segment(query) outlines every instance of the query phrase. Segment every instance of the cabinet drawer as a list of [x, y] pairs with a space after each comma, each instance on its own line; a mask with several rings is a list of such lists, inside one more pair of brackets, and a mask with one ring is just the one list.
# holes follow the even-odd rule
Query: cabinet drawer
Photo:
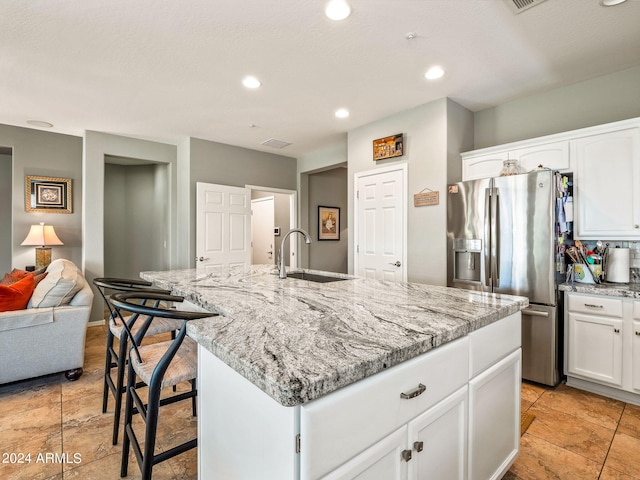
[[470, 377], [474, 377], [479, 373], [517, 349], [521, 347], [521, 312], [517, 312], [499, 321], [477, 330], [470, 333]]
[[586, 313], [594, 315], [605, 315], [605, 316], [622, 318], [623, 314], [623, 304], [622, 299], [612, 298], [599, 296], [595, 296], [568, 294], [568, 309], [572, 312]]
[[[316, 478], [326, 474], [353, 457], [467, 383], [469, 378], [468, 337], [463, 337], [389, 369], [302, 406], [300, 415], [301, 453], [301, 480]], [[424, 392], [412, 398], [401, 398], [401, 394], [416, 391], [420, 384], [426, 386]]]

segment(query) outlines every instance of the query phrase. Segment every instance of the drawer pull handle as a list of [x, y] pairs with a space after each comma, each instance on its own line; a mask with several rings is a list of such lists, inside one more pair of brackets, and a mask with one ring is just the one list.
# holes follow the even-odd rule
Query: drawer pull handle
[[417, 452], [422, 452], [424, 447], [424, 442], [420, 441], [416, 441], [415, 443], [414, 441], [414, 448], [416, 451]]
[[588, 304], [584, 304], [586, 307], [597, 308], [601, 309], [604, 308], [603, 305]]
[[618, 333], [621, 331], [617, 328], [614, 328], [614, 333]]
[[399, 396], [403, 399], [409, 399], [414, 398], [420, 395], [426, 391], [426, 386], [420, 383], [416, 388], [406, 393], [402, 392]]
[[401, 454], [402, 455], [402, 459], [406, 462], [408, 462], [410, 461], [412, 457], [412, 453], [411, 450], [403, 450]]

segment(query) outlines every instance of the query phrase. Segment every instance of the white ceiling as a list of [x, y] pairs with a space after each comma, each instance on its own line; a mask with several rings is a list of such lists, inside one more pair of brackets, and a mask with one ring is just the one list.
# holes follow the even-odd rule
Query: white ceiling
[[[640, 64], [640, 0], [630, 0], [616, 7], [602, 7], [598, 0], [547, 0], [517, 15], [505, 0], [350, 0], [352, 15], [339, 23], [324, 17], [322, 0], [194, 0], [184, 1], [134, 0], [0, 0], [0, 123], [28, 127], [26, 120], [42, 120], [55, 124], [51, 131], [82, 136], [87, 129], [173, 143], [188, 136], [296, 157], [342, 139], [349, 129], [446, 96], [475, 112], [523, 96], [606, 74]], [[429, 83], [422, 75], [431, 64], [443, 65], [447, 73], [443, 79]], [[240, 84], [246, 74], [258, 76], [264, 84], [252, 92]], [[281, 150], [260, 145], [270, 137], [293, 143]], [[332, 115], [339, 106], [349, 108], [351, 117], [340, 120]], [[409, 31], [418, 34], [412, 41], [404, 37]]]

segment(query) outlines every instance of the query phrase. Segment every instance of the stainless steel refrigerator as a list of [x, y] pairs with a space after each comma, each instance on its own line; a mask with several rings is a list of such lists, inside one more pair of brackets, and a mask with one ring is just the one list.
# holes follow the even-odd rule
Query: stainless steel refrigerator
[[551, 386], [559, 384], [559, 311], [556, 281], [556, 210], [557, 174], [547, 169], [530, 173], [462, 182], [449, 186], [447, 202], [448, 230], [448, 286], [467, 289], [529, 297], [530, 306], [522, 312], [522, 378]]

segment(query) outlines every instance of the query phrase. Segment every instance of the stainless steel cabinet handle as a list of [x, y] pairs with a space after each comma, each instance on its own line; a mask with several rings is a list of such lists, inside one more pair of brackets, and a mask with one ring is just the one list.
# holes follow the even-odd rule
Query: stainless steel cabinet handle
[[600, 309], [604, 308], [603, 305], [589, 304], [584, 303], [585, 307], [596, 308]]
[[424, 442], [420, 441], [415, 441], [413, 447], [414, 445], [414, 449], [418, 452], [423, 452]]
[[403, 450], [402, 452], [402, 456], [403, 460], [407, 462], [411, 460], [412, 456], [412, 454], [411, 450]]
[[409, 399], [414, 398], [420, 395], [426, 391], [426, 386], [420, 383], [416, 388], [406, 393], [402, 392], [399, 396], [403, 399]]

